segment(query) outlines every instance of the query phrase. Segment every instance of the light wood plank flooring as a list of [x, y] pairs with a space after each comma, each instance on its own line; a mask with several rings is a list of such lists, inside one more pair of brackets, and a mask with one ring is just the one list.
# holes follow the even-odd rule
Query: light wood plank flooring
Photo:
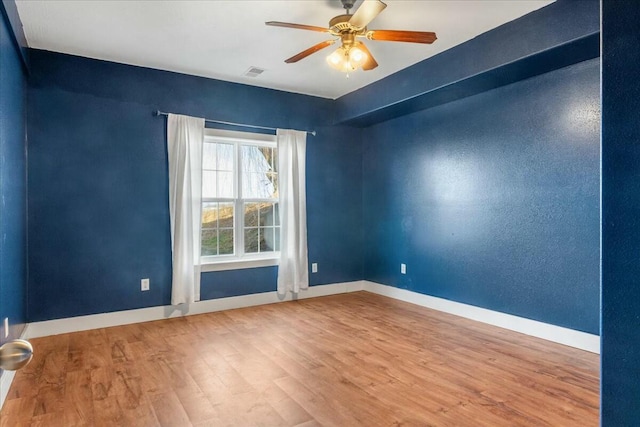
[[404, 426], [598, 426], [598, 356], [593, 354], [364, 292], [353, 293], [34, 339], [35, 360], [17, 374], [0, 415], [1, 426]]

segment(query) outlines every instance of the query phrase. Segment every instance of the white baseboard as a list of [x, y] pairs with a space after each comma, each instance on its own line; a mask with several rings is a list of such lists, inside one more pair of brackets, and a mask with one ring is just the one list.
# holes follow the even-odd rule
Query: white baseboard
[[[364, 290], [381, 295], [507, 329], [599, 354], [600, 350], [600, 340], [599, 336], [537, 321], [431, 296], [368, 281], [356, 281], [352, 282], [313, 286], [296, 297], [302, 299]], [[293, 299], [290, 293], [282, 300], [275, 291], [256, 294], [201, 301], [192, 304], [177, 306], [162, 306], [52, 320], [32, 323], [25, 330], [25, 339], [100, 328], [122, 325], [204, 313], [289, 301]]]
[[298, 299], [310, 298], [363, 290], [364, 281], [357, 281], [334, 284], [311, 286], [306, 290], [301, 291], [294, 299], [290, 292], [282, 299], [275, 291], [248, 295], [200, 301], [195, 303], [176, 306], [161, 306], [90, 315], [44, 321], [31, 323], [28, 325], [26, 339], [101, 328], [158, 320], [246, 307], [283, 302]]
[[444, 312], [532, 336], [599, 354], [600, 350], [600, 336], [516, 316], [431, 296], [368, 281], [364, 281], [364, 286], [363, 290]]
[[9, 391], [10, 387], [15, 376], [15, 371], [3, 371], [0, 377], [0, 409], [2, 409], [4, 403]]

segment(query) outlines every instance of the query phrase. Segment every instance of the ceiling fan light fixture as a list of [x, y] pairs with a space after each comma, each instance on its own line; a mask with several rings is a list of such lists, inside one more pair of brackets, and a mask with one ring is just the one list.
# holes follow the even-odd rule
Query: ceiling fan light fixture
[[321, 42], [285, 60], [288, 64], [297, 62], [341, 40], [341, 46], [326, 58], [328, 64], [333, 68], [347, 74], [360, 68], [364, 71], [374, 70], [379, 65], [365, 44], [358, 42], [356, 38], [365, 38], [369, 40], [431, 44], [437, 39], [436, 34], [432, 32], [394, 30], [369, 30], [368, 26], [387, 6], [382, 0], [364, 0], [353, 15], [349, 12], [357, 0], [340, 0], [348, 13], [333, 17], [329, 22], [329, 28], [276, 21], [265, 22], [266, 25], [328, 33], [336, 38]]
[[365, 63], [368, 58], [367, 54], [363, 50], [358, 47], [359, 44], [349, 49], [349, 62], [355, 66], [355, 68], [361, 67]]
[[354, 46], [347, 48], [345, 46], [341, 46], [337, 49], [326, 58], [328, 64], [333, 68], [339, 71], [347, 73], [354, 71], [361, 67], [367, 61], [368, 57], [364, 51], [356, 46]]
[[326, 59], [329, 65], [334, 68], [341, 71], [345, 56], [344, 47], [341, 46], [332, 53], [328, 55]]

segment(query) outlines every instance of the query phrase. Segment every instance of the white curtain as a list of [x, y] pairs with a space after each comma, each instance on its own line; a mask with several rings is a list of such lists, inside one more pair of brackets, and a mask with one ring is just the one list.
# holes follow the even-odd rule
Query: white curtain
[[204, 133], [204, 119], [172, 114], [168, 114], [167, 123], [167, 142], [169, 166], [169, 194], [172, 252], [172, 284], [171, 303], [174, 305], [193, 302], [200, 300], [200, 240], [201, 226], [202, 156]]
[[298, 131], [277, 129], [278, 159], [278, 176], [280, 207], [280, 221], [281, 225], [280, 240], [281, 254], [278, 271], [277, 290], [279, 294], [284, 294], [290, 291], [297, 294], [301, 289], [307, 289], [309, 284], [308, 269], [305, 174], [306, 132]]

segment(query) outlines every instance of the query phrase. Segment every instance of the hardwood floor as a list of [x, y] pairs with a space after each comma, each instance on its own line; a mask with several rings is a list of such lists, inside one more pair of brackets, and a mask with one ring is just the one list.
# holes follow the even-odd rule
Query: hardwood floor
[[515, 333], [365, 292], [361, 292], [61, 335], [31, 340], [36, 351], [33, 362], [17, 373], [0, 416], [2, 426], [373, 426], [598, 426], [598, 355]]

